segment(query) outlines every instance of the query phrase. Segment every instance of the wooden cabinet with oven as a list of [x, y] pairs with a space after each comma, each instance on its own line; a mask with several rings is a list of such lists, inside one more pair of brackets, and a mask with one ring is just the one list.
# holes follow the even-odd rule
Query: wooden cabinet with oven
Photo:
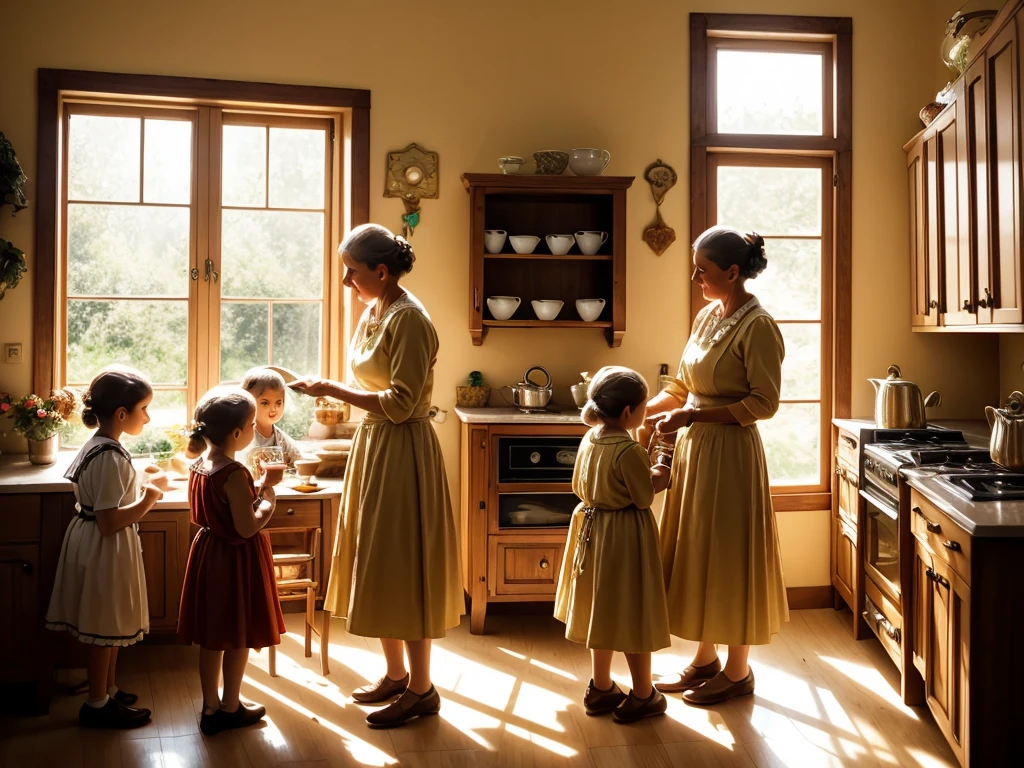
[[461, 529], [463, 584], [470, 602], [471, 633], [482, 634], [488, 603], [502, 602], [553, 601], [571, 513], [579, 499], [572, 493], [571, 478], [579, 441], [588, 428], [579, 422], [550, 424], [482, 423], [467, 420], [463, 413], [485, 409], [460, 409], [462, 450], [461, 463]]
[[1024, 25], [1024, 1], [1006, 4], [962, 77], [953, 85], [953, 100], [928, 127], [906, 145], [910, 211], [912, 328], [919, 331], [994, 331], [1021, 330], [1024, 325], [1024, 255], [1021, 250], [1021, 197], [1023, 192], [1020, 163], [1021, 119], [1020, 78], [1022, 54], [1019, 43]]
[[[626, 194], [634, 177], [548, 175], [465, 174], [461, 177], [470, 197], [469, 249], [470, 253], [469, 327], [474, 345], [481, 345], [488, 330], [495, 328], [541, 328], [602, 329], [610, 347], [619, 347], [626, 328]], [[578, 232], [607, 233], [596, 253], [585, 254], [572, 238]], [[510, 317], [496, 317], [486, 301], [490, 297], [512, 297], [520, 302]], [[530, 302], [535, 300], [562, 301], [562, 307], [553, 321], [538, 318]], [[531, 253], [517, 253], [511, 238], [523, 236], [539, 239]], [[567, 235], [568, 251], [555, 255], [546, 240], [547, 235]], [[585, 319], [575, 306], [578, 299], [603, 300], [592, 305], [598, 317]], [[498, 236], [490, 251], [485, 245], [485, 230], [506, 232], [507, 237]]]
[[911, 527], [913, 535], [913, 567], [910, 621], [912, 662], [924, 679], [926, 703], [962, 767], [1020, 764], [1024, 751], [1014, 733], [1024, 715], [1020, 694], [1024, 681], [1024, 668], [1020, 665], [1021, 639], [1024, 635], [1024, 598], [1019, 587], [1024, 575], [1024, 539], [1007, 536], [971, 536], [915, 488], [911, 493]]
[[859, 482], [862, 442], [863, 437], [861, 432], [833, 426], [834, 437], [835, 475], [832, 499], [830, 571], [833, 590], [834, 607], [839, 611], [845, 604], [851, 610], [851, 629], [855, 640], [868, 636], [868, 631], [861, 618], [863, 603], [863, 569], [861, 563], [860, 536], [861, 522], [861, 502], [859, 492]]

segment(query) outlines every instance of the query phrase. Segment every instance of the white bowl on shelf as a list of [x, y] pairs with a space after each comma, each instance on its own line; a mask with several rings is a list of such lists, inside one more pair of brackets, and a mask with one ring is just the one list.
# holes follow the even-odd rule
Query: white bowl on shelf
[[594, 322], [599, 318], [606, 304], [605, 300], [600, 298], [593, 298], [591, 299], [578, 299], [575, 303], [576, 309], [581, 319], [587, 322]]
[[552, 321], [557, 317], [563, 306], [563, 302], [559, 300], [533, 300], [531, 304], [537, 318], [543, 321]]
[[574, 236], [569, 234], [550, 234], [544, 238], [552, 255], [559, 256], [565, 255], [571, 248], [575, 242]]
[[522, 300], [518, 297], [508, 296], [493, 296], [486, 299], [487, 305], [493, 317], [497, 320], [506, 320], [510, 318], [520, 306]]
[[526, 236], [521, 235], [517, 236], [510, 236], [508, 238], [512, 245], [514, 251], [518, 254], [529, 254], [533, 252], [540, 241], [540, 238], [535, 236]]
[[607, 232], [601, 231], [578, 231], [574, 235], [581, 252], [586, 255], [595, 255], [608, 238]]
[[505, 230], [484, 230], [484, 242], [486, 253], [495, 254], [500, 253], [504, 245], [507, 234]]

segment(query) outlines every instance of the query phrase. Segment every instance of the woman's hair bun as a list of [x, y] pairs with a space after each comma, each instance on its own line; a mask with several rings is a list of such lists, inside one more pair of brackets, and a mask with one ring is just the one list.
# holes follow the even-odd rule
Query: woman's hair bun
[[749, 280], [755, 278], [766, 268], [768, 261], [765, 253], [764, 244], [764, 239], [761, 235], [752, 232], [747, 234], [744, 239], [749, 243], [749, 250], [747, 263], [741, 271], [741, 275]]

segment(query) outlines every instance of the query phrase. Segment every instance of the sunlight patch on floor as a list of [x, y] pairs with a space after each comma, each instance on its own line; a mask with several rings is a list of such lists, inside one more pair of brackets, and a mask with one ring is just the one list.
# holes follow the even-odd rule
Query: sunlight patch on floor
[[512, 713], [515, 716], [551, 730], [564, 733], [565, 729], [558, 721], [558, 714], [566, 711], [568, 707], [572, 702], [563, 696], [530, 683], [523, 682], [520, 687]]
[[[395, 764], [396, 760], [373, 745], [366, 742], [332, 722], [313, 712], [299, 703], [271, 688], [245, 675], [243, 682], [287, 706], [302, 716], [317, 723], [343, 739], [348, 750], [353, 757], [366, 765], [383, 766]], [[271, 740], [272, 746], [284, 746], [284, 739], [275, 725], [276, 737], [269, 737], [280, 739], [280, 743]], [[267, 716], [265, 721], [272, 725], [271, 717]], [[262, 734], [269, 729], [261, 729]]]
[[576, 750], [569, 746], [529, 731], [513, 724], [508, 724], [505, 729], [507, 733], [532, 743], [540, 747], [563, 757], [573, 757], [578, 754]]
[[528, 661], [531, 665], [560, 676], [564, 678], [575, 682], [579, 682], [577, 676], [571, 673], [533, 658]]
[[481, 730], [498, 730], [503, 723], [498, 719], [449, 699], [444, 699], [441, 709], [440, 717], [463, 733], [481, 747], [488, 750], [494, 750], [494, 746], [476, 731]]
[[864, 689], [881, 698], [892, 707], [916, 721], [919, 717], [913, 710], [903, 704], [899, 691], [894, 690], [879, 670], [870, 665], [851, 662], [847, 660], [819, 654], [818, 658], [831, 666]]
[[692, 731], [726, 749], [733, 750], [736, 743], [736, 738], [723, 719], [721, 714], [710, 708], [699, 708], [687, 704], [675, 696], [667, 696], [668, 706], [665, 717], [670, 718]]
[[525, 655], [500, 646], [496, 649], [508, 655], [521, 660], [527, 660], [528, 657]]

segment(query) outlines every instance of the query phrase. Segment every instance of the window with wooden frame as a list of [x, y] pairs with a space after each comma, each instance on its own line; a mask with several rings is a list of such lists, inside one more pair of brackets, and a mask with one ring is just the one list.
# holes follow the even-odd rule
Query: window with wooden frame
[[[759, 424], [766, 451], [776, 510], [818, 510], [830, 508], [830, 419], [850, 415], [851, 146], [851, 19], [839, 18], [691, 14], [691, 231], [694, 237], [712, 225], [723, 224], [763, 235], [769, 266], [748, 288], [777, 321], [786, 344], [780, 409], [774, 418]], [[690, 291], [693, 318], [705, 303], [698, 288]]]
[[[274, 364], [336, 378], [342, 369], [344, 318], [340, 267], [333, 255], [345, 231], [368, 218], [368, 93], [363, 91], [43, 70], [40, 76], [40, 208], [37, 219], [36, 387], [83, 386], [105, 365], [124, 362], [145, 372], [154, 383], [153, 428], [185, 423], [198, 397], [217, 382], [239, 381], [250, 366]], [[307, 397], [287, 408], [283, 427], [302, 437], [313, 414]]]

